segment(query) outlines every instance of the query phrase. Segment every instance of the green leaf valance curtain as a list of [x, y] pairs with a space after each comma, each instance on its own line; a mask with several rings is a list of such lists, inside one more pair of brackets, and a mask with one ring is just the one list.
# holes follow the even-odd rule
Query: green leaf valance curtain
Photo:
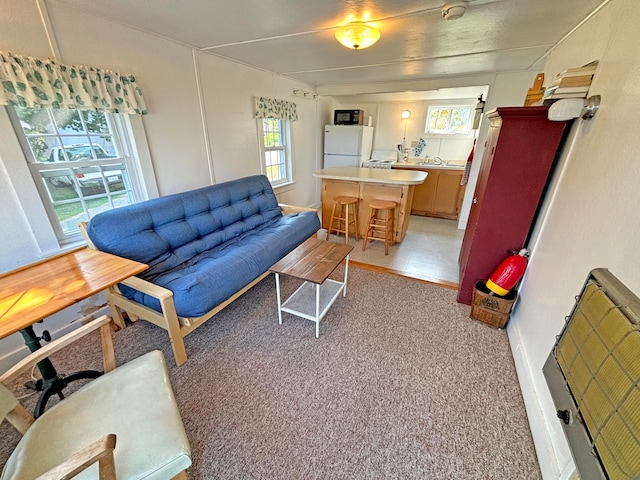
[[0, 52], [0, 105], [11, 105], [25, 107], [41, 106], [51, 108], [87, 110], [133, 114], [147, 114], [145, 101], [133, 75], [84, 66], [70, 66], [59, 64], [52, 60], [44, 60]]
[[295, 103], [287, 101], [262, 97], [256, 98], [255, 118], [271, 118], [283, 120], [294, 121], [298, 120], [297, 108]]

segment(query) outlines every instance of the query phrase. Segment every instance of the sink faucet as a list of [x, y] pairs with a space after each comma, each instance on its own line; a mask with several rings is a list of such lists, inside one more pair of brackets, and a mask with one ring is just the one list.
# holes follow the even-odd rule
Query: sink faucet
[[442, 163], [442, 159], [439, 157], [435, 157], [433, 160], [434, 165], [441, 165]]

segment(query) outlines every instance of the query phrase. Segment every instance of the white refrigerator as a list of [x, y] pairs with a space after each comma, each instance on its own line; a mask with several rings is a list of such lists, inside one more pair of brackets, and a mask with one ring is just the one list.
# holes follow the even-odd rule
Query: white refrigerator
[[360, 167], [363, 161], [369, 160], [371, 153], [373, 133], [373, 127], [357, 125], [326, 125], [324, 132], [324, 168], [343, 166]]

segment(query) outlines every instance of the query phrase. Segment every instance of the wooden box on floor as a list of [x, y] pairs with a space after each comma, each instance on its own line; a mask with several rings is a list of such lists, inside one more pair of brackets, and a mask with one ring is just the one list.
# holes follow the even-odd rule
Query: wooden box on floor
[[510, 291], [506, 296], [502, 297], [495, 295], [491, 295], [484, 281], [480, 281], [476, 283], [472, 296], [472, 308], [470, 316], [472, 319], [477, 320], [495, 328], [504, 328], [509, 318], [513, 304], [517, 298], [517, 294], [515, 290]]

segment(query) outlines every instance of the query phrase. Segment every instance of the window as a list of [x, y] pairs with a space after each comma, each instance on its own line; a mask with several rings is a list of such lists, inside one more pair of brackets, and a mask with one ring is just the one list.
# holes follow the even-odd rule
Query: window
[[472, 123], [472, 106], [429, 106], [428, 111], [425, 129], [425, 133], [442, 134], [470, 134]]
[[61, 244], [80, 239], [78, 222], [87, 221], [98, 212], [136, 202], [130, 175], [133, 169], [118, 133], [123, 131], [121, 115], [101, 112], [60, 109], [14, 107], [15, 113], [12, 117], [26, 157], [30, 171], [57, 237]]
[[292, 182], [290, 154], [290, 139], [289, 122], [285, 120], [269, 118], [263, 118], [258, 121], [262, 139], [261, 146], [263, 160], [263, 172], [274, 186]]

